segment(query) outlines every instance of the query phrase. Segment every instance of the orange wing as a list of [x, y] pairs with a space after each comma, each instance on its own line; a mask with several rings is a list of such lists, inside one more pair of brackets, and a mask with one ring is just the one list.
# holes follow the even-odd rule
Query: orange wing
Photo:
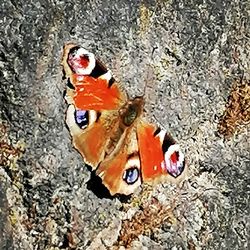
[[75, 94], [73, 97], [75, 105], [78, 109], [91, 110], [111, 110], [118, 109], [124, 101], [124, 97], [117, 84], [112, 84], [112, 86], [109, 86], [109, 81], [111, 78], [111, 74], [108, 73], [107, 75], [96, 78], [89, 76], [82, 76], [74, 75], [75, 89]]
[[73, 44], [67, 44], [64, 48], [62, 63], [65, 75], [68, 81], [68, 87], [66, 93], [66, 99], [69, 103], [73, 103], [77, 109], [84, 110], [116, 110], [125, 102], [127, 98], [125, 94], [120, 89], [117, 83], [112, 76], [110, 71], [99, 61], [95, 58], [94, 54], [86, 50], [80, 46]]
[[90, 113], [90, 118], [86, 123], [86, 127], [80, 127], [77, 121], [75, 116], [76, 112], [74, 105], [69, 105], [67, 112], [66, 118], [66, 122], [70, 131], [72, 137], [72, 141], [74, 146], [81, 154], [84, 159], [84, 161], [95, 169], [98, 165], [104, 158], [106, 145], [110, 137], [111, 130], [112, 126], [107, 127], [103, 125], [103, 120], [104, 119], [100, 118], [97, 123], [95, 111], [86, 111]]
[[141, 166], [142, 179], [146, 182], [151, 182], [158, 178], [162, 177], [171, 176], [175, 179], [181, 175], [185, 168], [185, 161], [184, 156], [180, 150], [178, 145], [165, 131], [161, 131], [160, 129], [155, 127], [154, 125], [142, 122], [138, 124], [137, 131], [139, 151], [140, 152]]
[[69, 128], [71, 134], [74, 147], [80, 152], [86, 162], [95, 169], [101, 161], [105, 158], [106, 154], [112, 153], [113, 147], [111, 138], [113, 134], [113, 130], [117, 131], [119, 124], [119, 115], [118, 111], [122, 105], [126, 102], [126, 95], [120, 90], [111, 73], [101, 62], [97, 60], [93, 54], [80, 46], [73, 44], [67, 44], [64, 48], [62, 63], [64, 72], [67, 82], [67, 86], [65, 98], [68, 104], [69, 104], [66, 117], [66, 122]]
[[111, 195], [118, 194], [123, 194], [127, 195], [131, 194], [141, 185], [140, 160], [138, 152], [138, 143], [136, 137], [135, 126], [127, 129], [126, 133], [126, 137], [119, 142], [120, 146], [119, 145], [113, 153], [102, 161], [96, 170], [96, 174], [101, 178], [103, 183], [109, 190]]
[[165, 131], [162, 131], [154, 125], [138, 121], [136, 125], [127, 129], [125, 138], [118, 143], [120, 144], [112, 154], [101, 162], [96, 171], [96, 174], [102, 178], [103, 183], [109, 190], [112, 195], [118, 193], [127, 195], [133, 193], [138, 186], [140, 186], [141, 182], [155, 182], [167, 177], [170, 181], [179, 180], [185, 168], [185, 161], [184, 156], [175, 142]]

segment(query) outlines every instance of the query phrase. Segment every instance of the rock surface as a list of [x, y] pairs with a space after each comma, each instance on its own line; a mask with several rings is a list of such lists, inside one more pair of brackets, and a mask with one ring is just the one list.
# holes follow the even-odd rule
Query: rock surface
[[[0, 2], [0, 98], [1, 125], [0, 178], [0, 249], [126, 249], [250, 249], [249, 197], [250, 134], [247, 126], [227, 140], [216, 132], [219, 119], [223, 113], [233, 82], [243, 79], [249, 82], [249, 55], [249, 3], [245, 1], [184, 1], [121, 1], [108, 1], [56, 0], [18, 1], [8, 0]], [[72, 147], [69, 133], [64, 122], [66, 106], [63, 96], [64, 87], [60, 63], [63, 45], [69, 41], [77, 42], [96, 54], [106, 63], [126, 89], [131, 97], [141, 94], [147, 83], [145, 96], [149, 118], [164, 126], [179, 141], [187, 156], [189, 168], [189, 178], [179, 186], [164, 183], [136, 194], [130, 199], [109, 198], [89, 182], [90, 174], [79, 155]], [[132, 235], [129, 241], [125, 235]]]

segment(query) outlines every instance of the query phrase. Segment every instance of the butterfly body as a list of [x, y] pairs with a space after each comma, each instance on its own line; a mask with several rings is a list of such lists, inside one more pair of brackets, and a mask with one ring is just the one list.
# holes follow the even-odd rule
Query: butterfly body
[[111, 73], [100, 61], [96, 60], [94, 55], [83, 48], [73, 44], [65, 45], [62, 63], [67, 81], [67, 86], [65, 99], [69, 105], [67, 110], [66, 121], [71, 134], [74, 147], [81, 153], [85, 162], [91, 166], [98, 176], [102, 179], [103, 183], [109, 190], [112, 196], [118, 193], [128, 195], [134, 192], [136, 188], [140, 186], [142, 181], [151, 182], [162, 179], [162, 177], [175, 180], [182, 174], [185, 164], [184, 156], [175, 142], [172, 137], [155, 125], [147, 122], [143, 116], [144, 100], [142, 96], [129, 99], [127, 95], [120, 87], [113, 77]]

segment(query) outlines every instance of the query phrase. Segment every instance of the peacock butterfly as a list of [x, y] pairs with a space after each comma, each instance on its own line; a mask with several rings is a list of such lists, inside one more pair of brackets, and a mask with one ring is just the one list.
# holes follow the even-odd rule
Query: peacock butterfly
[[69, 43], [64, 46], [62, 62], [63, 69], [67, 84], [65, 98], [68, 104], [66, 116], [66, 122], [71, 134], [74, 147], [80, 152], [85, 162], [95, 170], [97, 176], [101, 178], [103, 183], [108, 189], [111, 195], [118, 194], [123, 194], [128, 195], [133, 193], [136, 188], [140, 186], [142, 182], [152, 183], [166, 178], [171, 181], [179, 180], [186, 168], [185, 163], [184, 155], [181, 151], [179, 146], [171, 136], [157, 126], [149, 123], [144, 119], [143, 114], [144, 101], [143, 96], [135, 97], [131, 99], [128, 96], [119, 86], [108, 69], [100, 61], [95, 58], [94, 54], [75, 44]]

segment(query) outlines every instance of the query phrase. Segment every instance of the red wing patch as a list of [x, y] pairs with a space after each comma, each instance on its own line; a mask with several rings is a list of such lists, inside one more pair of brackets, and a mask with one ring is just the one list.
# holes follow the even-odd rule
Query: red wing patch
[[118, 109], [121, 104], [123, 97], [117, 85], [118, 84], [113, 84], [110, 88], [107, 80], [103, 78], [94, 78], [90, 76], [82, 76], [74, 75], [75, 91], [74, 100], [75, 104], [78, 109], [89, 110], [113, 110]]
[[141, 167], [142, 177], [144, 181], [150, 180], [155, 178], [163, 173], [162, 164], [164, 161], [164, 155], [162, 149], [162, 145], [159, 137], [154, 137], [155, 126], [148, 124], [138, 125], [137, 135], [138, 137], [138, 143], [140, 155], [141, 163]]

